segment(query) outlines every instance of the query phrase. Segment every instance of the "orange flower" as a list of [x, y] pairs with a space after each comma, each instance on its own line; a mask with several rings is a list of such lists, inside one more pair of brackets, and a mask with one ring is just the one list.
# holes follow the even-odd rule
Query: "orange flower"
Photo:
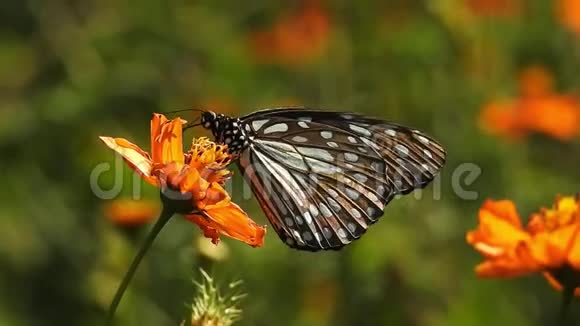
[[105, 208], [105, 216], [111, 221], [116, 224], [128, 226], [137, 226], [148, 222], [155, 218], [159, 214], [160, 210], [159, 203], [145, 200], [118, 199], [111, 202]]
[[519, 139], [525, 135], [525, 128], [518, 122], [518, 113], [514, 104], [513, 101], [497, 101], [486, 104], [481, 111], [479, 119], [481, 128], [490, 133], [493, 134], [513, 139]]
[[556, 0], [556, 9], [555, 11], [558, 19], [561, 24], [569, 29], [576, 34], [580, 35], [580, 0]]
[[330, 29], [330, 20], [326, 12], [318, 6], [317, 1], [310, 0], [305, 6], [300, 13], [280, 19], [270, 30], [261, 31], [254, 33], [251, 37], [250, 41], [254, 55], [260, 62], [286, 64], [291, 65], [314, 60], [322, 55], [327, 46]]
[[230, 197], [222, 187], [226, 180], [230, 179], [231, 173], [225, 169], [232, 159], [225, 146], [217, 145], [206, 138], [201, 138], [194, 140], [189, 152], [183, 153], [182, 145], [182, 125], [187, 122], [179, 118], [171, 120], [160, 114], [154, 114], [151, 124], [151, 156], [137, 146], [122, 138], [100, 137], [104, 143], [123, 157], [126, 162], [149, 183], [159, 187], [170, 195], [172, 191], [188, 199], [190, 209], [184, 214], [185, 218], [196, 223], [216, 245], [219, 240], [219, 233], [224, 234], [253, 246], [262, 246], [266, 228], [259, 226], [248, 217], [236, 204], [232, 203]]
[[520, 97], [514, 100], [499, 102], [492, 102], [484, 106], [480, 115], [480, 121], [483, 129], [491, 133], [514, 139], [521, 138], [531, 132], [538, 132], [546, 134], [560, 140], [571, 140], [580, 133], [580, 104], [572, 96], [556, 94], [552, 91], [553, 77], [546, 69], [540, 66], [531, 66], [521, 72], [519, 79]]
[[522, 226], [520, 218], [513, 203], [509, 200], [495, 201], [489, 200], [484, 203], [479, 212], [479, 225], [477, 229], [467, 234], [467, 241], [485, 257], [485, 261], [476, 267], [476, 273], [482, 277], [513, 277], [535, 272], [542, 272], [546, 277], [557, 289], [561, 289], [562, 275], [574, 275], [565, 277], [566, 284], [576, 287], [575, 294], [580, 296], [580, 196], [557, 198], [553, 209], [543, 209], [538, 213], [533, 214], [526, 227]]
[[542, 97], [551, 95], [553, 91], [554, 79], [552, 74], [542, 66], [533, 65], [533, 66], [528, 67], [521, 71], [518, 77], [519, 91], [522, 97], [527, 98]]
[[526, 100], [521, 100], [520, 105], [519, 112], [521, 124], [530, 130], [546, 134], [563, 141], [570, 140], [577, 136], [580, 130], [580, 107], [576, 99], [570, 96], [562, 95], [553, 95], [542, 98]]

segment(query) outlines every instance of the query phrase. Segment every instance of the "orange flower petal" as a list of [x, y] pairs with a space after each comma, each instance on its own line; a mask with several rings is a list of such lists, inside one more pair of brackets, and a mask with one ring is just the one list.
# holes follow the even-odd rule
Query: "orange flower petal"
[[570, 140], [577, 136], [580, 130], [580, 110], [575, 100], [571, 97], [554, 95], [546, 97], [523, 100], [520, 105], [519, 120], [531, 130], [544, 133], [561, 140]]
[[160, 157], [155, 156], [158, 154], [153, 153], [153, 149], [156, 145], [156, 140], [159, 136], [161, 131], [161, 125], [166, 123], [168, 120], [164, 115], [156, 113], [154, 113], [150, 125], [150, 135], [151, 139], [150, 143], [154, 162], [160, 162], [160, 158]]
[[475, 270], [476, 274], [480, 277], [487, 278], [506, 278], [515, 277], [527, 274], [533, 272], [537, 271], [537, 269], [529, 266], [523, 265], [518, 261], [513, 259], [497, 259], [499, 260], [485, 261], [477, 266]]
[[154, 163], [168, 164], [174, 162], [182, 165], [184, 162], [184, 158], [182, 138], [182, 127], [185, 122], [186, 121], [179, 118], [173, 120], [167, 121], [163, 115], [155, 114], [151, 123], [151, 147], [152, 159]]
[[185, 215], [184, 217], [190, 221], [198, 225], [203, 232], [205, 237], [210, 238], [213, 244], [217, 245], [220, 241], [219, 236], [219, 232], [217, 229], [218, 226], [211, 220], [201, 215], [194, 214], [192, 215]]
[[481, 111], [479, 119], [479, 123], [482, 129], [488, 133], [507, 137], [515, 140], [521, 138], [525, 133], [525, 132], [518, 120], [516, 104], [511, 101], [500, 102], [492, 102], [484, 106]]
[[[543, 275], [551, 286], [553, 286], [556, 290], [561, 291], [562, 291], [563, 288], [561, 283], [557, 280], [553, 276], [552, 274], [548, 272], [544, 272]], [[580, 287], [577, 287], [575, 290], [575, 296], [580, 296]]]
[[211, 184], [209, 182], [200, 177], [199, 172], [195, 169], [191, 169], [187, 175], [180, 185], [180, 190], [183, 192], [191, 192], [195, 200], [200, 200], [206, 197], [207, 190]]
[[476, 267], [476, 273], [481, 277], [513, 277], [537, 271], [542, 267], [532, 258], [527, 242], [521, 242], [513, 248], [506, 248], [506, 250], [501, 256], [494, 258], [490, 258]]
[[575, 243], [580, 229], [580, 226], [576, 225], [570, 225], [551, 232], [542, 232], [533, 237], [530, 243], [530, 251], [536, 261], [540, 263], [546, 268], [552, 268], [560, 266], [567, 262], [569, 255], [571, 249]]
[[580, 270], [580, 238], [578, 237], [577, 237], [575, 242], [570, 251], [568, 258], [568, 260], [571, 266], [575, 269]]
[[508, 222], [514, 226], [521, 229], [522, 227], [521, 221], [519, 215], [515, 206], [513, 202], [508, 200], [500, 200], [498, 201], [488, 200], [482, 205], [482, 209], [488, 211], [495, 216], [504, 220]]
[[137, 226], [148, 222], [157, 217], [160, 211], [159, 203], [158, 202], [143, 200], [117, 199], [111, 202], [105, 207], [105, 214], [109, 220], [117, 224], [129, 226]]
[[574, 237], [573, 242], [570, 246], [570, 248], [568, 254], [568, 262], [573, 268], [579, 270], [580, 272], [580, 223], [577, 227], [575, 238]]
[[158, 187], [158, 182], [157, 178], [151, 175], [152, 166], [152, 162], [148, 154], [141, 149], [136, 145], [122, 138], [105, 137], [101, 136], [100, 138], [105, 144], [123, 157], [123, 158], [133, 170], [142, 176], [144, 180], [153, 185]]
[[576, 0], [557, 0], [556, 3], [556, 11], [560, 24], [561, 24], [569, 29], [573, 32], [580, 35], [580, 2]]
[[217, 208], [222, 208], [226, 206], [230, 203], [230, 198], [226, 191], [220, 185], [216, 183], [212, 183], [207, 191], [206, 198], [204, 199], [205, 209], [207, 210]]
[[467, 233], [467, 242], [473, 245], [475, 249], [486, 256], [495, 257], [502, 255], [508, 250], [515, 248], [519, 242], [529, 240], [530, 236], [522, 230], [520, 221], [512, 201], [494, 201], [488, 200], [481, 208], [479, 214], [479, 225], [477, 230]]
[[519, 81], [520, 95], [526, 98], [546, 96], [552, 92], [554, 81], [553, 74], [543, 66], [535, 65], [523, 69], [519, 75]]
[[259, 247], [263, 245], [265, 233], [265, 227], [260, 227], [253, 221], [236, 205], [231, 202], [224, 207], [216, 207], [205, 211], [209, 218], [198, 215], [186, 215], [185, 218], [197, 224], [204, 230], [204, 234], [208, 237], [212, 238], [212, 242], [217, 243], [218, 239], [216, 231], [230, 237], [244, 242], [255, 247]]

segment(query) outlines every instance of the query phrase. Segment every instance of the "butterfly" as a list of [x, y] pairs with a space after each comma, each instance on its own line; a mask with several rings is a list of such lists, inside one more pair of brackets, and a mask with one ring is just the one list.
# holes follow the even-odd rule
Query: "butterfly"
[[362, 236], [383, 214], [385, 206], [397, 195], [407, 194], [430, 183], [444, 165], [446, 153], [441, 145], [421, 131], [379, 119], [367, 117], [356, 113], [330, 112], [298, 107], [284, 107], [258, 111], [242, 117], [231, 117], [210, 111], [202, 111], [201, 116], [188, 127], [200, 125], [211, 131], [217, 143], [227, 145], [245, 179], [249, 184], [266, 216], [282, 241], [290, 247], [301, 250], [315, 251], [341, 248]]

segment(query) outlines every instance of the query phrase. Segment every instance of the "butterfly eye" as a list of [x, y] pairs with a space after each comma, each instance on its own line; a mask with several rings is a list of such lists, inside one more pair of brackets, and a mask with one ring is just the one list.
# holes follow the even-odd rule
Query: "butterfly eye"
[[212, 123], [216, 118], [216, 113], [215, 113], [211, 111], [206, 111], [202, 113], [201, 118], [201, 124], [202, 124], [204, 128], [209, 128], [212, 124]]

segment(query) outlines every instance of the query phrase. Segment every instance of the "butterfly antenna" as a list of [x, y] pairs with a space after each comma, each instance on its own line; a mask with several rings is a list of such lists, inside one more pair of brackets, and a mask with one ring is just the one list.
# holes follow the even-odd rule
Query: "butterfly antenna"
[[200, 119], [200, 117], [199, 117], [194, 120], [189, 122], [184, 125], [183, 124], [182, 130], [186, 130], [190, 128], [191, 128], [202, 125], [201, 124]]
[[205, 112], [205, 110], [198, 109], [195, 109], [189, 108], [191, 109], [184, 109], [169, 111], [162, 112], [162, 113], [167, 114], [180, 113], [190, 111], [202, 112], [201, 113]]

